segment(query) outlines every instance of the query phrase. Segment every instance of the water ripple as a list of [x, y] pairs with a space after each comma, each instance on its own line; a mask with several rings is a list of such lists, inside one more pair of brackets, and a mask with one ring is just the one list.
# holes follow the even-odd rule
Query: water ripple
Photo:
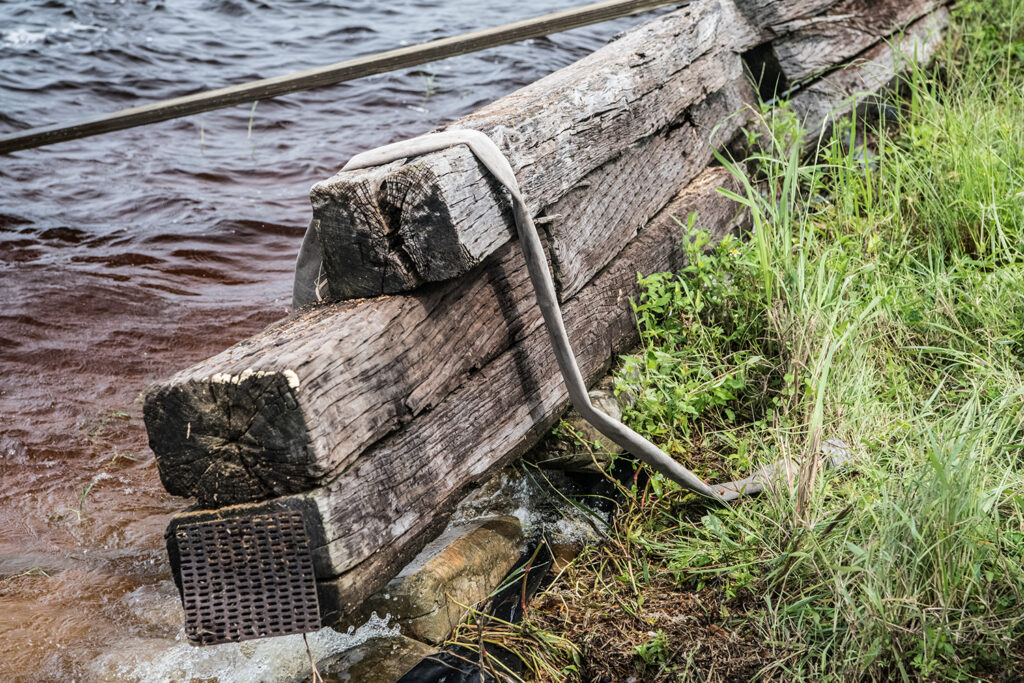
[[[87, 675], [93, 660], [104, 662], [104, 677], [133, 679], [136, 663], [148, 680], [167, 680], [193, 650], [174, 643], [179, 626], [167, 630], [168, 582], [162, 535], [168, 514], [188, 504], [163, 493], [142, 426], [138, 396], [147, 385], [258, 331], [287, 312], [295, 253], [310, 216], [308, 190], [358, 151], [428, 131], [579, 58], [637, 19], [629, 19], [285, 97], [0, 157], [0, 534], [0, 582], [8, 578], [0, 612], [0, 638], [6, 644], [0, 679], [66, 680]], [[423, 0], [411, 3], [230, 0], [22, 0], [0, 4], [0, 134], [322, 65], [575, 6], [579, 0], [513, 3]], [[229, 680], [234, 660], [203, 650], [203, 675]], [[157, 585], [163, 593], [158, 607], [125, 621], [124, 611]], [[163, 653], [156, 659], [113, 649], [127, 641]]]

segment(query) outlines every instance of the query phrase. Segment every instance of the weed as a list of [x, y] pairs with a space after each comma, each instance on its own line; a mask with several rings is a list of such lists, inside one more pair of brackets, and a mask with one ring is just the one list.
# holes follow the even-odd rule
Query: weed
[[530, 680], [562, 680], [568, 675], [578, 673], [579, 650], [571, 641], [549, 629], [541, 628], [529, 619], [516, 624], [486, 613], [491, 601], [498, 593], [522, 580], [522, 572], [511, 575], [479, 605], [459, 605], [468, 611], [468, 620], [457, 628], [450, 637], [448, 644], [460, 646], [464, 653], [463, 658], [479, 665], [481, 670], [490, 673], [496, 680], [520, 682]]
[[[1024, 672], [1024, 495], [1020, 455], [1024, 444], [1024, 190], [1024, 6], [1011, 0], [960, 3], [939, 71], [912, 71], [898, 131], [851, 121], [833, 139], [820, 141], [813, 161], [801, 160], [802, 132], [785, 113], [766, 118], [751, 181], [725, 157], [744, 189], [731, 197], [747, 208], [755, 224], [749, 241], [728, 239], [711, 249], [697, 215], [685, 223], [688, 263], [679, 273], [649, 276], [635, 305], [641, 350], [623, 359], [617, 387], [639, 396], [625, 420], [674, 456], [711, 477], [798, 456], [808, 463], [794, 487], [780, 486], [744, 504], [710, 510], [658, 475], [627, 500], [610, 537], [539, 598], [534, 626], [564, 633], [582, 652], [580, 677], [709, 679], [856, 680], [1015, 680]], [[819, 470], [816, 458], [824, 439], [840, 437], [856, 453], [855, 475]]]
[[435, 79], [436, 75], [432, 73], [422, 73], [421, 77], [424, 93], [423, 100], [429, 100], [436, 91]]
[[83, 487], [79, 501], [78, 510], [80, 517], [84, 514], [84, 509], [87, 497], [97, 482], [99, 477], [94, 477], [88, 484]]
[[121, 452], [115, 449], [113, 454], [110, 459], [110, 463], [113, 464], [122, 459], [137, 463], [142, 462], [141, 458], [134, 457]]
[[39, 576], [49, 577], [50, 576], [44, 568], [39, 566], [35, 566], [16, 574], [4, 576], [0, 576], [0, 591], [6, 588], [17, 579], [24, 577]]
[[247, 132], [247, 139], [251, 139], [252, 135], [256, 108], [258, 104], [259, 100], [254, 100], [251, 107], [250, 112], [248, 123]]
[[643, 663], [642, 670], [652, 669], [661, 670], [667, 669], [670, 657], [668, 637], [664, 631], [660, 629], [656, 632], [650, 632], [651, 639], [648, 641], [636, 646], [636, 653]]

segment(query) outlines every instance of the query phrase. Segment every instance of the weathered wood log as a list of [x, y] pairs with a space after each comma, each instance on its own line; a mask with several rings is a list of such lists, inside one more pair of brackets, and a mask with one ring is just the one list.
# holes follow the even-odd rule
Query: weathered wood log
[[[756, 37], [729, 0], [708, 0], [658, 18], [631, 31], [595, 53], [453, 123], [451, 127], [476, 129], [489, 135], [508, 157], [533, 214], [561, 198], [589, 173], [617, 156], [629, 145], [657, 133], [676, 119], [685, 109], [726, 84], [720, 56], [735, 45], [756, 43]], [[335, 299], [407, 291], [425, 282], [444, 280], [463, 274], [510, 240], [514, 232], [505, 198], [468, 151], [459, 147], [384, 167], [340, 174], [312, 188], [313, 224], [321, 246], [330, 294]]]
[[[360, 339], [386, 339], [418, 349], [424, 327], [409, 330], [400, 322], [423, 305], [459, 310], [450, 318], [419, 313], [425, 318], [446, 320], [441, 342], [426, 343], [425, 359], [441, 360], [467, 336], [462, 329], [493, 331], [474, 316], [474, 309], [460, 309], [460, 287], [494, 288], [490, 295], [504, 304], [502, 333], [511, 345], [485, 359], [454, 359], [442, 380], [429, 369], [403, 386], [443, 385], [447, 390], [431, 392], [430, 407], [392, 433], [334, 463], [330, 482], [320, 488], [259, 503], [176, 515], [168, 529], [169, 551], [177, 579], [180, 571], [176, 529], [205, 521], [263, 519], [288, 510], [301, 518], [311, 550], [323, 621], [331, 622], [346, 614], [389, 579], [431, 539], [465, 489], [529, 447], [543, 435], [569, 402], [544, 329], [540, 328], [519, 252], [509, 243], [460, 284], [439, 285], [419, 295], [329, 306], [285, 323], [222, 354], [217, 363], [184, 374], [197, 380], [178, 418], [196, 409], [189, 401], [209, 401], [223, 411], [213, 432], [202, 432], [208, 447], [232, 450], [248, 440], [247, 451], [222, 465], [206, 459], [205, 468], [247, 472], [260, 441], [253, 435], [275, 420], [274, 409], [287, 413], [274, 426], [301, 418], [307, 438], [296, 446], [283, 438], [272, 451], [289, 465], [279, 470], [269, 461], [257, 470], [264, 493], [273, 492], [282, 470], [290, 477], [296, 463], [287, 459], [317, 441], [327, 455], [345, 449], [344, 436], [314, 422], [348, 397], [332, 388], [342, 365], [332, 366], [329, 359], [342, 344], [330, 325], [342, 320], [347, 333], [359, 327], [354, 321], [372, 319], [377, 328]], [[717, 184], [732, 182], [723, 169], [709, 169], [633, 238], [614, 259], [564, 304], [563, 313], [583, 374], [591, 379], [605, 371], [616, 353], [633, 341], [635, 329], [627, 298], [637, 293], [635, 274], [677, 268], [681, 262], [678, 220], [697, 208], [699, 225], [722, 228], [735, 216], [735, 205], [714, 191]], [[856, 68], [830, 74], [831, 86], [805, 90], [807, 100], [794, 99], [810, 117], [823, 110], [825, 100], [840, 106], [851, 90], [875, 90], [888, 84], [904, 63], [879, 43]], [[901, 45], [906, 57], [921, 60], [934, 51], [934, 29], [945, 25], [949, 15], [942, 10], [913, 26]], [[387, 375], [388, 360], [366, 375], [357, 369], [344, 386], [356, 386], [361, 382], [405, 382], [402, 374], [413, 365]], [[290, 365], [262, 366], [257, 359], [273, 349], [285, 349], [283, 357], [306, 369], [299, 373]], [[190, 437], [191, 423], [168, 421], [163, 427]], [[310, 340], [294, 336], [311, 328], [325, 331]], [[405, 401], [384, 391], [384, 404]], [[156, 388], [150, 396], [175, 389], [170, 385]], [[399, 410], [393, 405], [376, 415], [388, 416]], [[478, 372], [462, 371], [468, 361]], [[468, 319], [479, 327], [460, 328]], [[887, 58], [892, 69], [887, 78], [884, 73]], [[400, 424], [389, 416], [391, 431]], [[147, 400], [147, 427], [152, 416]], [[362, 428], [373, 430], [373, 419]], [[202, 478], [202, 466], [192, 473]]]
[[818, 16], [844, 0], [735, 0], [735, 5], [748, 24], [765, 33], [765, 39], [770, 39], [785, 33], [787, 25], [791, 22]]
[[[507, 243], [468, 276], [407, 295], [343, 303], [308, 311], [148, 389], [143, 413], [164, 486], [174, 495], [195, 496], [207, 508], [312, 489], [341, 472], [363, 449], [432, 407], [474, 372], [540, 323], [533, 292], [516, 243]], [[725, 143], [747, 119], [736, 114], [751, 97], [735, 54], [723, 61], [734, 81], [684, 112], [672, 127], [626, 149], [620, 157], [597, 171], [555, 210], [563, 215], [555, 229], [570, 244], [576, 234], [596, 233], [573, 251], [554, 254], [560, 272], [573, 272], [574, 293], [628, 241], [674, 194], [706, 166], [712, 152], [708, 142]]]
[[[792, 83], [834, 66], [938, 4], [939, 0], [798, 0], [767, 3], [763, 0], [707, 0], [652, 21], [586, 58], [451, 124], [490, 134], [509, 159], [535, 217], [567, 195], [588, 174], [617, 157], [623, 149], [655, 134], [697, 100], [724, 85], [723, 53], [746, 53], [752, 71], [769, 69], [776, 85]], [[343, 172], [315, 186], [310, 194], [314, 209], [312, 227], [322, 254], [329, 299], [340, 299], [408, 291], [425, 283], [461, 276], [513, 237], [513, 228], [503, 193], [466, 149], [455, 148], [381, 168]], [[572, 268], [566, 283], [555, 277], [564, 297], [582, 285]], [[574, 246], [565, 245], [553, 234], [550, 243], [556, 254], [570, 253]]]
[[574, 189], [543, 211], [550, 222], [545, 225], [555, 278], [562, 301], [571, 297], [596, 275], [678, 191], [707, 167], [715, 151], [724, 148], [748, 121], [756, 103], [756, 95], [744, 77], [740, 56], [725, 52], [720, 61], [722, 70], [730, 77], [728, 84], [698, 105], [688, 108], [678, 122], [655, 135], [633, 144], [618, 157], [589, 174]]
[[790, 22], [785, 26], [785, 35], [772, 42], [772, 52], [785, 89], [819, 75], [856, 56], [879, 41], [905, 28], [914, 21], [941, 6], [948, 0], [844, 0], [818, 16]]
[[517, 245], [509, 244], [466, 278], [404, 296], [341, 303], [307, 311], [153, 386], [146, 393], [143, 415], [164, 486], [171, 494], [196, 497], [201, 505], [209, 508], [315, 488], [347, 465], [364, 448], [434, 405], [468, 376], [507, 347], [525, 325], [537, 325], [539, 317], [531, 313], [527, 272], [514, 258]]
[[[430, 540], [430, 531], [441, 526], [464, 490], [539, 440], [569, 403], [545, 330], [537, 326], [429, 412], [362, 454], [341, 476], [323, 488], [266, 502], [175, 515], [168, 532], [172, 565], [177, 574], [179, 559], [173, 544], [175, 527], [202, 521], [273, 514], [280, 510], [298, 511], [303, 517], [309, 537], [325, 623], [348, 613], [380, 588]], [[615, 355], [632, 344], [637, 333], [629, 300], [638, 293], [637, 274], [680, 268], [683, 256], [680, 224], [694, 211], [698, 223], [719, 236], [734, 225], [738, 206], [717, 192], [718, 186], [737, 187], [733, 178], [722, 167], [707, 170], [658, 215], [602, 273], [565, 304], [563, 314], [582, 372], [590, 379], [606, 372]]]
[[893, 87], [900, 76], [915, 66], [929, 63], [941, 43], [944, 31], [948, 25], [950, 14], [948, 9], [941, 7], [911, 25], [900, 35], [879, 43], [863, 54], [851, 65], [831, 72], [821, 79], [800, 89], [791, 99], [790, 107], [797, 115], [802, 125], [810, 134], [808, 143], [813, 144], [821, 137], [828, 135], [835, 120], [849, 115], [855, 107], [865, 104], [857, 95], [874, 95]]

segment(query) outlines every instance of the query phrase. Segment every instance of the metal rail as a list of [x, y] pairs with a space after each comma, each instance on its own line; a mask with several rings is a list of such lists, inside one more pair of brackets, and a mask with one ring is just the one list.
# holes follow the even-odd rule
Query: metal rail
[[425, 135], [394, 143], [356, 155], [342, 169], [351, 170], [379, 166], [399, 159], [416, 156], [460, 144], [467, 145], [477, 158], [511, 195], [516, 226], [528, 271], [554, 352], [558, 366], [574, 408], [601, 433], [639, 459], [688, 490], [722, 503], [732, 500], [761, 488], [757, 483], [744, 481], [713, 485], [707, 484], [648, 440], [627, 426], [596, 409], [591, 403], [586, 386], [567, 335], [545, 253], [537, 231], [520, 191], [516, 177], [507, 159], [491, 139], [479, 131], [460, 129]]
[[[643, 462], [686, 489], [723, 504], [759, 493], [778, 479], [792, 479], [803, 460], [783, 459], [763, 467], [744, 479], [714, 484], [706, 483], [651, 442], [621, 422], [610, 417], [593, 406], [567, 334], [545, 251], [510, 164], [498, 147], [487, 135], [473, 129], [454, 129], [420, 136], [389, 144], [354, 156], [341, 170], [353, 170], [376, 167], [401, 159], [413, 157], [461, 144], [465, 145], [510, 194], [517, 232], [529, 275], [561, 375], [568, 391], [572, 405], [583, 418], [609, 439]], [[305, 290], [316, 288], [312, 278], [319, 280], [319, 249], [309, 249], [306, 244], [317, 241], [311, 230], [306, 233], [296, 269], [296, 286], [303, 278]], [[844, 442], [830, 438], [820, 449], [826, 466], [836, 468], [848, 466], [853, 458]]]
[[367, 76], [415, 66], [442, 59], [636, 14], [667, 6], [690, 4], [679, 0], [606, 0], [599, 2], [522, 21], [340, 62], [330, 65], [126, 109], [73, 122], [32, 128], [0, 137], [0, 155], [23, 150], [178, 118], [249, 102], [331, 85]]

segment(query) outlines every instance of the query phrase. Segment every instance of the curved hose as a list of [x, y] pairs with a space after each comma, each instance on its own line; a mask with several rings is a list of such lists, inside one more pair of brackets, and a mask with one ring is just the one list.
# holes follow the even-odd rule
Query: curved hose
[[528, 271], [555, 354], [556, 359], [574, 408], [602, 434], [637, 458], [688, 490], [723, 503], [743, 495], [761, 490], [759, 482], [745, 480], [710, 486], [632, 429], [594, 408], [568, 339], [545, 253], [534, 223], [527, 209], [512, 168], [506, 158], [490, 138], [478, 131], [465, 129], [433, 133], [397, 142], [356, 155], [341, 170], [353, 170], [373, 167], [462, 144], [466, 144], [477, 158], [511, 195], [516, 226]]

